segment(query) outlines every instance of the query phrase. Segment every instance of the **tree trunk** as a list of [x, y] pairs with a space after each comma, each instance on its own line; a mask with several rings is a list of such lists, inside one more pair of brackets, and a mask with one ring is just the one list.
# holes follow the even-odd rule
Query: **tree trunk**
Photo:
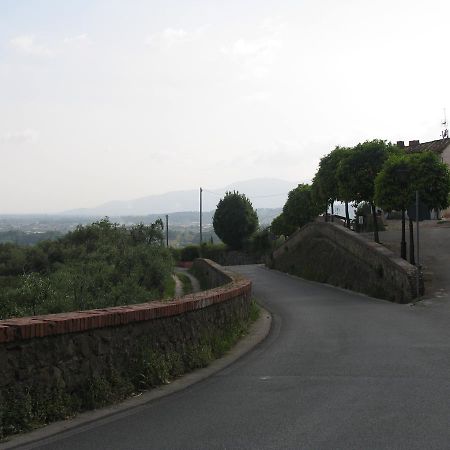
[[326, 203], [325, 216], [325, 222], [328, 222], [329, 220], [328, 206], [329, 206], [328, 202]]
[[415, 258], [414, 239], [413, 225], [413, 221], [410, 217], [409, 219], [409, 229], [410, 245], [409, 256], [409, 260], [412, 265], [415, 265]]
[[402, 258], [406, 260], [406, 249], [405, 230], [405, 210], [402, 210], [402, 226], [401, 245], [401, 258]]
[[349, 228], [350, 228], [350, 220], [349, 216], [348, 201], [345, 201], [345, 206], [346, 222], [346, 227]]
[[334, 199], [331, 203], [331, 222], [334, 222]]
[[373, 220], [374, 232], [374, 241], [377, 243], [379, 243], [378, 223], [377, 219], [376, 208], [374, 204], [372, 203], [370, 203], [372, 211]]

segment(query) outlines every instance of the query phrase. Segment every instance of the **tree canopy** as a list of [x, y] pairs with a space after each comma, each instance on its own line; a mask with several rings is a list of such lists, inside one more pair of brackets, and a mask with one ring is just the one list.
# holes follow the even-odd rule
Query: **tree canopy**
[[420, 199], [430, 209], [440, 209], [445, 208], [449, 205], [450, 175], [447, 165], [441, 162], [437, 156], [430, 152], [407, 154], [395, 154], [389, 157], [375, 180], [375, 201], [382, 208], [388, 210], [405, 210], [415, 202], [415, 192], [419, 191]]
[[375, 178], [382, 168], [389, 155], [397, 151], [397, 147], [383, 140], [376, 139], [371, 141], [366, 141], [355, 146], [340, 163], [337, 173], [339, 185], [339, 191], [346, 200], [352, 200], [358, 203], [365, 201], [371, 205], [374, 224], [374, 240], [379, 243], [377, 219], [374, 200], [375, 194], [375, 189], [374, 182]]
[[258, 217], [250, 201], [244, 194], [235, 191], [233, 192], [227, 192], [224, 198], [219, 201], [213, 217], [213, 224], [214, 230], [218, 237], [229, 247], [236, 250], [242, 249], [245, 243], [258, 228]]
[[349, 154], [350, 150], [349, 148], [341, 147], [337, 146], [333, 151], [321, 158], [318, 169], [313, 180], [313, 190], [318, 203], [323, 203], [328, 206], [328, 205], [336, 200], [340, 200], [344, 201], [346, 200], [340, 193], [337, 175], [337, 171], [341, 161]]
[[384, 163], [388, 158], [391, 153], [395, 152], [396, 147], [385, 141], [376, 139], [361, 143], [351, 149], [343, 160], [340, 162], [337, 173], [337, 177], [339, 185], [339, 191], [344, 199], [358, 202], [366, 201], [373, 204], [375, 192], [374, 183], [375, 178], [382, 168]]
[[312, 221], [319, 213], [321, 209], [313, 197], [311, 185], [305, 184], [299, 184], [297, 187], [289, 192], [287, 200], [283, 208], [283, 213], [274, 219], [271, 226], [271, 230], [274, 234], [281, 235], [290, 235], [298, 228]]

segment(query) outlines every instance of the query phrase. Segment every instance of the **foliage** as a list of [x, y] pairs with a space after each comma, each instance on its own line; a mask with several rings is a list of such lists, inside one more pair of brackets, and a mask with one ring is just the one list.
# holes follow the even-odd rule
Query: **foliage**
[[318, 215], [319, 209], [312, 196], [311, 186], [307, 184], [299, 184], [298, 187], [289, 192], [287, 201], [283, 208], [283, 213], [285, 216], [288, 223], [298, 227], [300, 227], [313, 220]]
[[285, 213], [281, 213], [280, 215], [275, 218], [272, 222], [270, 226], [270, 231], [276, 236], [288, 236], [292, 234], [296, 229], [297, 228], [293, 225], [288, 223], [286, 217]]
[[135, 303], [158, 299], [169, 293], [173, 283], [171, 276], [173, 263], [170, 253], [163, 245], [163, 233], [162, 222], [158, 221], [148, 226], [141, 224], [128, 228], [111, 223], [107, 218], [89, 225], [77, 227], [74, 231], [56, 241], [45, 241], [31, 247], [24, 247], [11, 244], [0, 244], [0, 284], [5, 288], [0, 291], [0, 318], [37, 314], [54, 313]]
[[236, 192], [227, 192], [224, 198], [219, 201], [213, 217], [213, 227], [218, 237], [229, 247], [236, 250], [242, 249], [245, 243], [258, 228], [258, 217], [250, 201], [246, 196], [235, 191]]
[[193, 288], [191, 278], [187, 275], [184, 273], [180, 272], [176, 272], [175, 275], [180, 281], [182, 283], [183, 295], [186, 295], [193, 292]]
[[337, 175], [338, 168], [341, 162], [349, 153], [352, 149], [337, 146], [333, 151], [321, 158], [318, 169], [313, 180], [313, 193], [317, 203], [319, 203], [325, 206], [337, 200], [349, 200], [342, 195], [339, 190], [339, 185]]
[[375, 178], [381, 170], [383, 165], [390, 155], [398, 151], [397, 147], [385, 141], [377, 139], [361, 143], [354, 147], [340, 163], [337, 173], [337, 177], [339, 185], [339, 192], [347, 201], [351, 200], [359, 203], [365, 201], [371, 205], [374, 222], [374, 240], [379, 243], [377, 221], [375, 209], [375, 187], [374, 182]]
[[312, 187], [307, 184], [299, 184], [297, 187], [289, 192], [287, 200], [283, 208], [282, 214], [274, 219], [271, 226], [271, 232], [277, 235], [290, 235], [298, 228], [314, 220], [320, 212], [320, 207], [316, 201], [312, 193]]
[[374, 182], [375, 178], [382, 168], [384, 163], [392, 152], [396, 152], [396, 147], [382, 140], [373, 140], [361, 143], [348, 152], [346, 156], [340, 163], [337, 172], [337, 177], [339, 185], [339, 190], [343, 199], [359, 203], [363, 201], [373, 203], [375, 193]]
[[413, 168], [411, 162], [411, 156], [404, 154], [400, 155], [392, 155], [385, 163], [382, 169], [377, 176], [375, 180], [375, 201], [379, 206], [387, 211], [397, 210], [400, 211], [406, 210], [414, 201], [415, 194], [413, 185], [411, 182]]
[[450, 176], [448, 168], [436, 155], [430, 152], [424, 152], [407, 155], [392, 155], [386, 162], [375, 180], [375, 199], [378, 205], [387, 210], [405, 210], [415, 203], [415, 191], [419, 191], [421, 201], [431, 208], [441, 209], [449, 206], [448, 197], [450, 189]]
[[[420, 201], [430, 209], [440, 209], [449, 206], [448, 197], [450, 189], [450, 176], [448, 168], [436, 155], [430, 152], [414, 153], [415, 154], [392, 155], [385, 163], [383, 168], [377, 176], [375, 182], [375, 201], [383, 208], [389, 211], [395, 210], [402, 211], [402, 224], [401, 257], [406, 258], [405, 225], [405, 210], [415, 204], [416, 192], [419, 191]], [[409, 221], [410, 231], [410, 262], [414, 263], [414, 241], [412, 237], [413, 227], [411, 217]]]
[[268, 253], [272, 250], [273, 246], [273, 235], [268, 227], [258, 230], [252, 237], [249, 242], [248, 247], [248, 251], [252, 254], [260, 256]]
[[199, 246], [197, 245], [190, 245], [181, 249], [180, 254], [180, 260], [183, 261], [192, 261], [200, 256]]
[[226, 245], [222, 244], [216, 244], [204, 243], [201, 247], [201, 257], [212, 260], [217, 262], [224, 260], [227, 252], [228, 251]]
[[450, 174], [448, 166], [439, 160], [438, 156], [431, 152], [415, 153], [410, 156], [413, 169], [413, 176], [411, 181], [414, 189], [419, 191], [421, 201], [431, 209], [443, 209], [449, 206], [450, 202]]

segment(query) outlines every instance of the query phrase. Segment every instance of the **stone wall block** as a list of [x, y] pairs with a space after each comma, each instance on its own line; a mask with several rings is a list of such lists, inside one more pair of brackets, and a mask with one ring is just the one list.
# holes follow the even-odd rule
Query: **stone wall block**
[[340, 226], [329, 223], [313, 223], [307, 225], [292, 235], [290, 239], [274, 251], [272, 260], [274, 268], [301, 276], [305, 278], [327, 283], [362, 292], [372, 296], [403, 303], [411, 301], [415, 296], [415, 268], [379, 244], [367, 240], [353, 232]]

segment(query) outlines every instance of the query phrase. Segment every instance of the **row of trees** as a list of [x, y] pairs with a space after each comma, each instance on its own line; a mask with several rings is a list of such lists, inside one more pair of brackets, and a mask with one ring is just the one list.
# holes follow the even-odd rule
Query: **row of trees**
[[[301, 184], [290, 192], [282, 213], [272, 222], [271, 231], [278, 235], [289, 235], [299, 227], [314, 219], [321, 211], [325, 211], [326, 219], [330, 205], [333, 215], [333, 205], [336, 200], [346, 204], [346, 226], [350, 226], [348, 207], [349, 203], [356, 205], [366, 202], [370, 207], [373, 215], [374, 231], [374, 241], [379, 242], [378, 226], [376, 205], [387, 211], [396, 210], [402, 212], [402, 243], [405, 241], [405, 211], [414, 203], [415, 192], [419, 191], [421, 199], [428, 209], [441, 209], [449, 206], [450, 176], [448, 168], [435, 154], [428, 152], [408, 154], [396, 146], [382, 140], [374, 140], [361, 143], [352, 148], [338, 147], [321, 159], [312, 185]], [[402, 245], [401, 256], [406, 259], [406, 247]], [[412, 220], [410, 220], [410, 229], [412, 234]]]

